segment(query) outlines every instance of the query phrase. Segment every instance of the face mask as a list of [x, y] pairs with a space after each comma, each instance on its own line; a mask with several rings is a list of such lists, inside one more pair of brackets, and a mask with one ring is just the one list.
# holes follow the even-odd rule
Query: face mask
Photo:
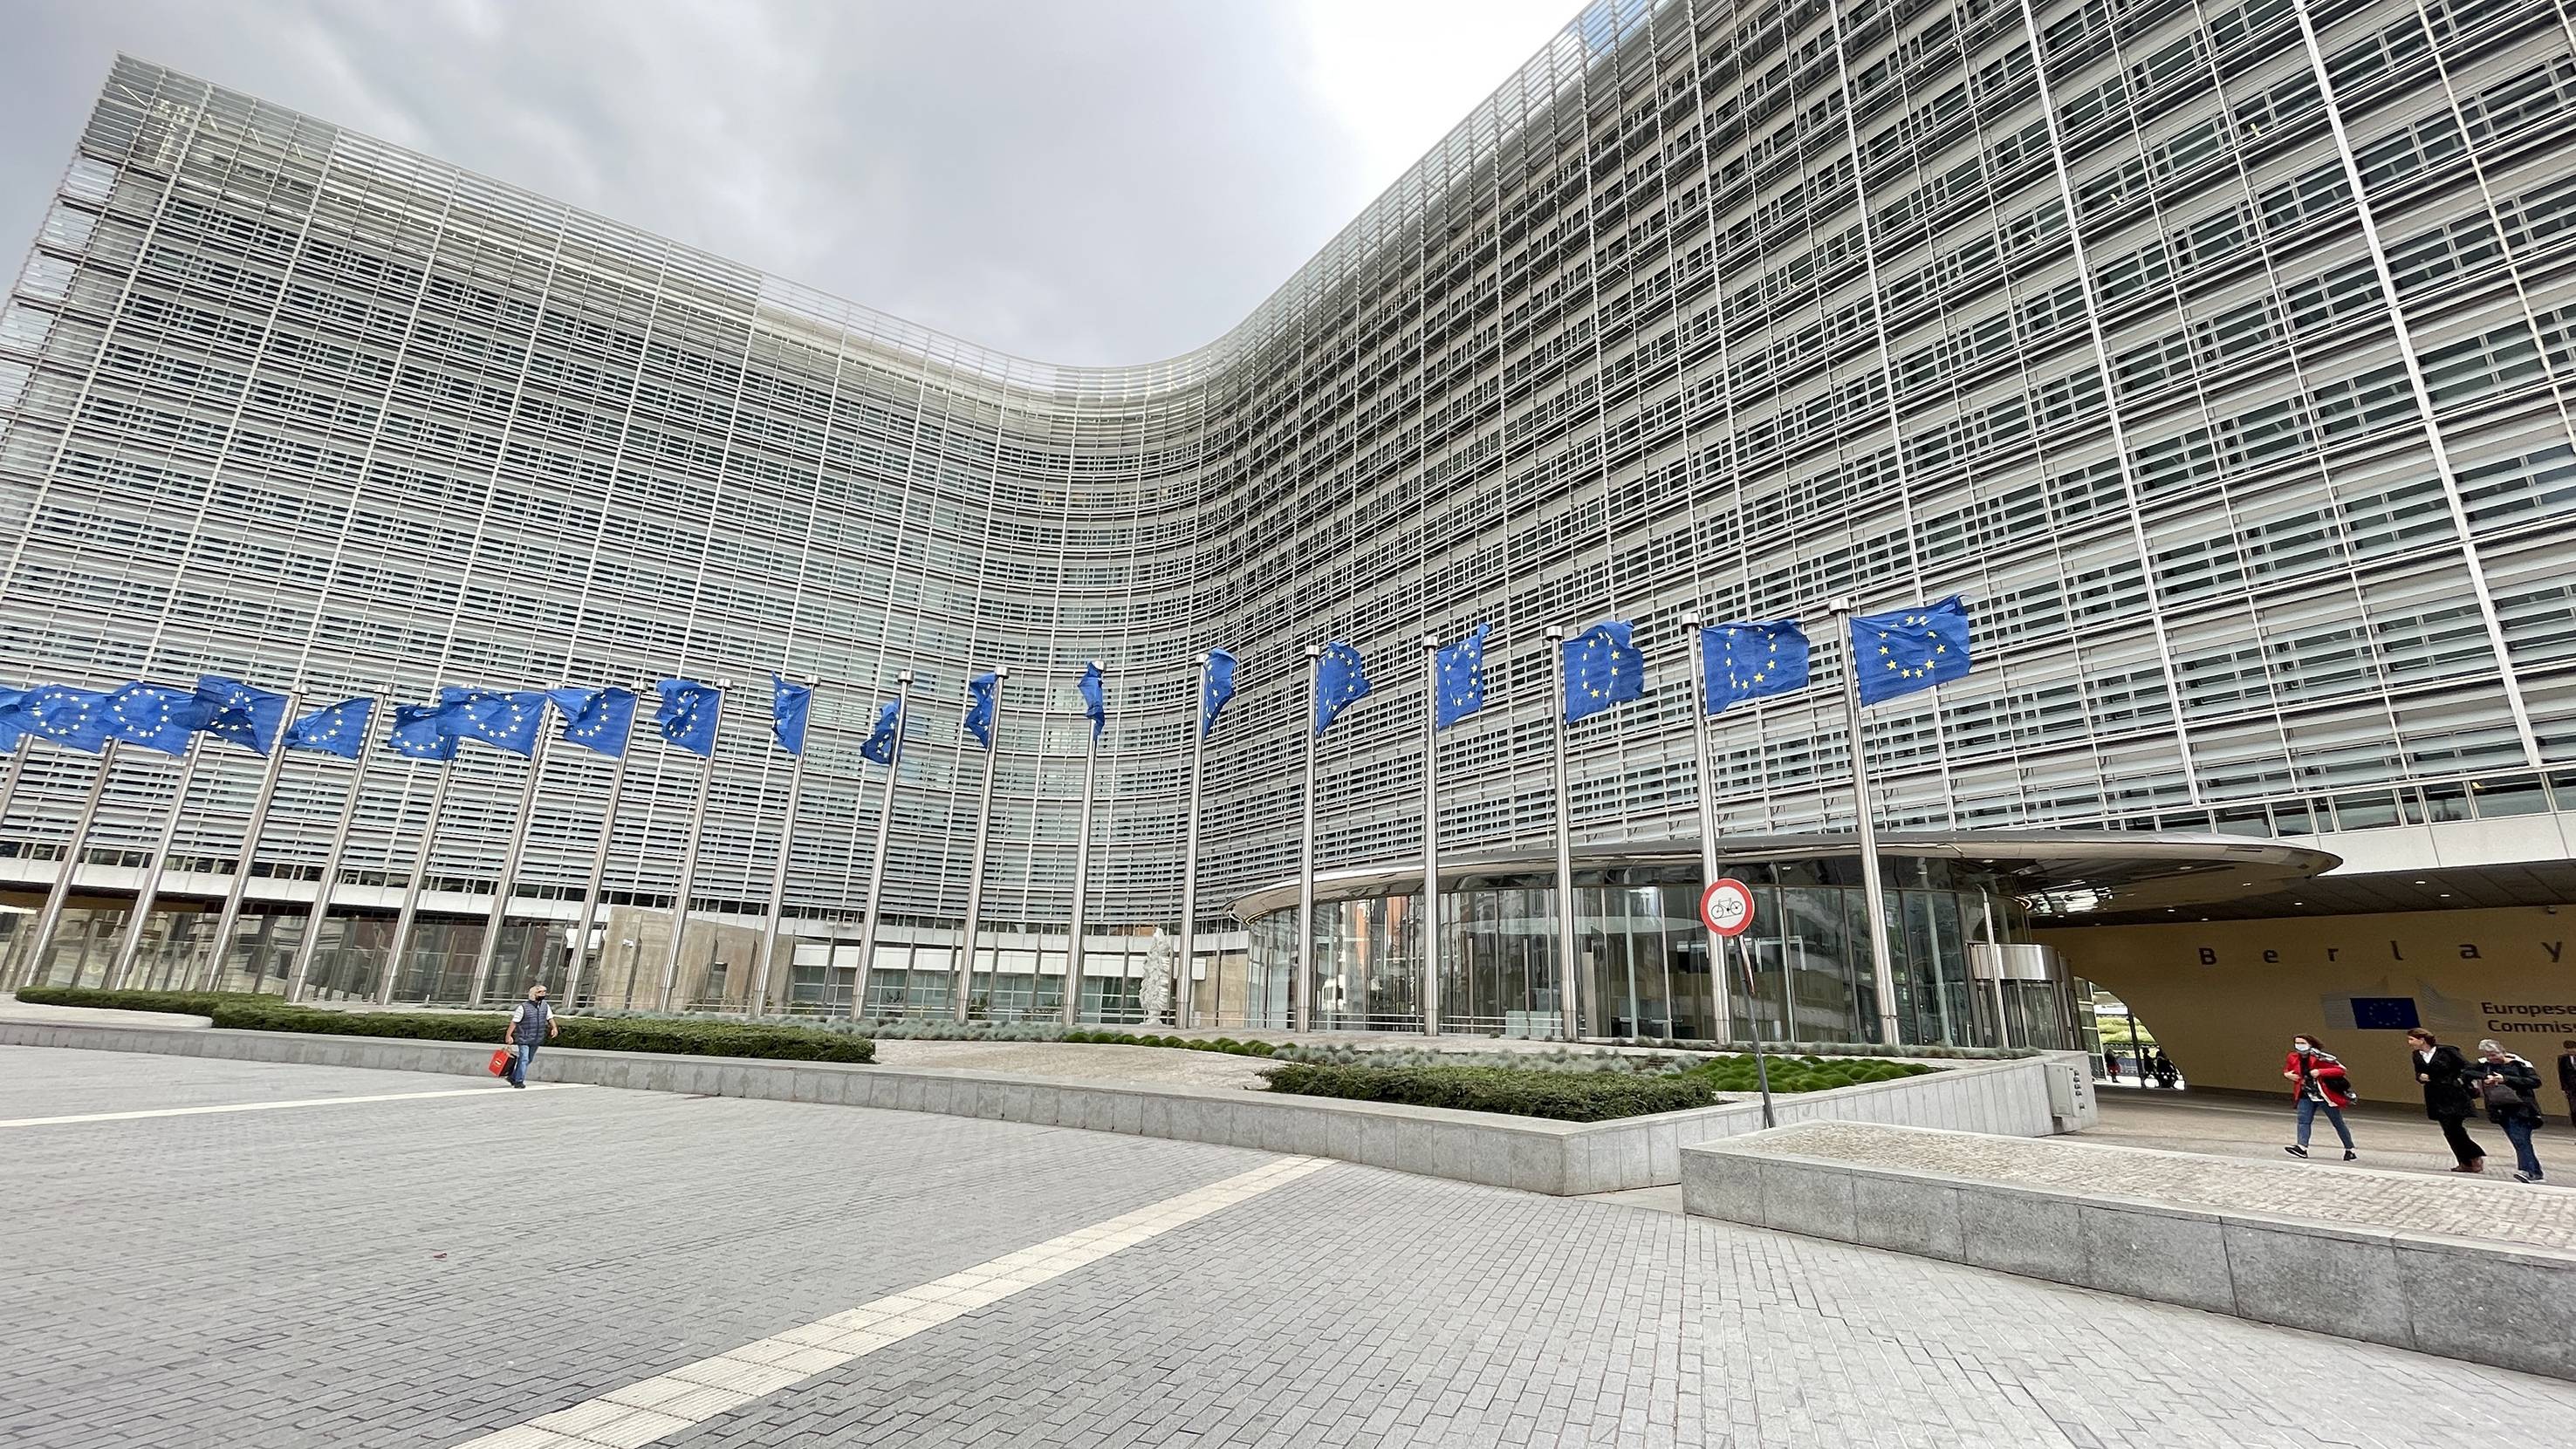
[[2307, 1054], [2313, 1051], [2313, 1044], [2303, 1041], [2293, 1043], [2294, 1051], [2301, 1054]]

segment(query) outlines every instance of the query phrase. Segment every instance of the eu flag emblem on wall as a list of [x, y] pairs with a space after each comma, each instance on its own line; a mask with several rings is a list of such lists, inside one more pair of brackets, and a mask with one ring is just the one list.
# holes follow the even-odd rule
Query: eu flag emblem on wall
[[1365, 676], [1363, 656], [1352, 644], [1337, 641], [1324, 646], [1317, 662], [1314, 705], [1314, 732], [1320, 736], [1346, 707], [1369, 694], [1373, 688]]
[[902, 706], [899, 701], [889, 700], [881, 703], [874, 727], [862, 743], [860, 752], [863, 758], [881, 764], [892, 764], [895, 758], [900, 732]]
[[655, 719], [656, 730], [664, 741], [680, 749], [711, 759], [715, 749], [722, 702], [722, 690], [712, 685], [668, 677], [655, 683], [659, 701]]
[[999, 677], [997, 672], [987, 672], [970, 679], [968, 686], [970, 702], [964, 718], [964, 731], [977, 739], [988, 753], [993, 747]]
[[1700, 633], [1704, 711], [1711, 716], [1742, 700], [1802, 688], [1809, 682], [1809, 640], [1794, 619], [1763, 623], [1726, 623], [1703, 628]]
[[447, 728], [447, 716], [454, 706], [446, 704], [394, 705], [388, 741], [396, 753], [408, 759], [443, 762], [453, 760], [459, 748], [459, 737]]
[[209, 735], [264, 756], [274, 749], [287, 712], [288, 698], [283, 694], [265, 690], [226, 677], [205, 675], [198, 680], [196, 696], [212, 710], [204, 731]]
[[628, 746], [639, 700], [634, 691], [616, 687], [563, 687], [547, 690], [547, 696], [564, 720], [560, 738], [564, 741], [610, 757], [622, 757]]
[[811, 706], [812, 687], [789, 680], [773, 672], [773, 736], [781, 748], [792, 755], [801, 755]]
[[1234, 697], [1236, 690], [1235, 680], [1238, 664], [1235, 656], [1225, 649], [1215, 649], [1208, 652], [1202, 696], [1202, 735], [1211, 733], [1224, 706]]
[[1971, 673], [1969, 621], [1962, 598], [1955, 594], [1933, 605], [1909, 611], [1852, 617], [1848, 630], [1858, 693], [1862, 703], [1869, 704], [1915, 692]]
[[1097, 740], [1105, 728], [1105, 693], [1102, 667], [1097, 661], [1087, 663], [1077, 683], [1077, 690], [1084, 703], [1084, 712], [1091, 723], [1093, 739]]
[[548, 699], [544, 691], [506, 691], [444, 687], [439, 692], [439, 702], [448, 708], [440, 726], [461, 739], [477, 741], [512, 754], [527, 756], [532, 754], [543, 725]]
[[1644, 691], [1644, 656], [1631, 642], [1632, 625], [1626, 621], [1604, 621], [1561, 643], [1564, 677], [1564, 718], [1570, 725], [1624, 701], [1640, 698]]
[[105, 729], [108, 737], [172, 755], [184, 754], [196, 732], [212, 718], [213, 708], [199, 700], [193, 689], [137, 683], [125, 684], [109, 694], [105, 711]]
[[291, 750], [303, 750], [356, 760], [363, 752], [375, 705], [374, 698], [361, 696], [316, 709], [293, 722], [285, 732], [285, 747]]
[[1442, 729], [1481, 710], [1485, 704], [1486, 680], [1484, 666], [1484, 653], [1491, 626], [1481, 623], [1462, 639], [1437, 651], [1434, 661], [1437, 672], [1435, 724]]

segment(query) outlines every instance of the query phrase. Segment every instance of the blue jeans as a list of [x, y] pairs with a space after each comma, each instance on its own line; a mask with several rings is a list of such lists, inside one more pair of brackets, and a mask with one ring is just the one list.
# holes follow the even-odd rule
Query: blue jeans
[[2320, 1110], [2325, 1114], [2335, 1129], [2346, 1151], [2354, 1150], [2354, 1143], [2340, 1109], [2333, 1104], [2309, 1097], [2301, 1097], [2297, 1105], [2297, 1142], [2302, 1148], [2308, 1145], [2314, 1118]]
[[2515, 1150], [2518, 1171], [2533, 1179], [2542, 1179], [2543, 1171], [2533, 1146], [2534, 1120], [2529, 1117], [2514, 1117], [2499, 1124], [2512, 1143]]
[[538, 1043], [524, 1041], [512, 1043], [513, 1057], [506, 1077], [513, 1086], [524, 1086], [527, 1071], [538, 1049]]

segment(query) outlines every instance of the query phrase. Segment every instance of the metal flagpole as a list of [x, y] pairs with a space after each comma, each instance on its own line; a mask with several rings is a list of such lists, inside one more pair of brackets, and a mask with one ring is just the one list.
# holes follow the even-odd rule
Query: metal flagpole
[[1192, 739], [1190, 789], [1188, 802], [1175, 976], [1172, 989], [1173, 1025], [1189, 1026], [1188, 998], [1195, 953], [1196, 905], [1205, 739], [1207, 733], [1203, 713], [1211, 656], [1204, 651], [1195, 657], [1198, 668], [1188, 716]]
[[1300, 893], [1297, 920], [1298, 939], [1293, 956], [1297, 975], [1292, 987], [1293, 1023], [1296, 1030], [1314, 1030], [1311, 1002], [1316, 983], [1314, 964], [1315, 914], [1315, 837], [1319, 736], [1313, 725], [1315, 711], [1320, 702], [1320, 646], [1311, 644], [1305, 647], [1309, 663], [1309, 709], [1304, 742], [1304, 792], [1302, 812]]
[[[673, 902], [671, 930], [664, 971], [657, 999], [659, 1011], [671, 1011], [681, 962], [714, 770], [716, 747], [712, 742], [702, 765], [700, 785]], [[719, 716], [732, 683], [728, 678], [716, 681]]]
[[391, 1003], [417, 917], [418, 905], [432, 861], [436, 835], [455, 770], [454, 756], [440, 763], [419, 851], [396, 920], [393, 936], [376, 994], [379, 1005]]
[[63, 860], [40, 913], [23, 970], [13, 971], [12, 986], [41, 984], [41, 972], [81, 858], [86, 847], [113, 766], [119, 742], [111, 740], [102, 744], [98, 759], [98, 767], [75, 822]]
[[897, 675], [895, 731], [886, 767], [886, 777], [863, 918], [859, 960], [854, 975], [851, 1018], [862, 1018], [880, 921], [881, 895], [905, 731], [908, 724], [908, 690], [915, 676], [908, 670]]
[[[963, 927], [963, 948], [958, 970], [953, 1019], [961, 1023], [968, 1020], [978, 945], [980, 914], [989, 839], [990, 810], [999, 752], [1002, 688], [1008, 677], [1007, 666], [995, 667], [983, 776], [979, 789], [979, 811], [972, 852]], [[994, 981], [998, 990], [998, 953]]]
[[[343, 811], [334, 832], [307, 916], [306, 927], [298, 943], [287, 987], [287, 998], [290, 1003], [302, 1000], [342, 866], [370, 764], [368, 743], [363, 731], [359, 753], [355, 759]], [[371, 729], [376, 714], [372, 704], [368, 715]]]
[[[1089, 872], [1098, 754], [1099, 732], [1091, 729], [1085, 759], [1082, 802], [1071, 901], [1071, 924], [1062, 1007], [1062, 1024], [1070, 1029], [1078, 1024], [1085, 944], [1086, 890]], [[1096, 659], [1090, 663], [1097, 670], [1105, 667]]]
[[[207, 964], [201, 978], [203, 990], [219, 990], [229, 949], [246, 896], [247, 883], [286, 757], [285, 735], [296, 716], [301, 696], [291, 691], [286, 694], [283, 714], [266, 761], [221, 907]], [[258, 986], [258, 973], [254, 973], [253, 987]]]
[[1424, 936], [1422, 1000], [1424, 1033], [1430, 1035], [1440, 1034], [1440, 995], [1442, 964], [1442, 898], [1440, 890], [1437, 767], [1438, 721], [1438, 637], [1427, 633], [1421, 636], [1425, 672], [1423, 742], [1423, 820], [1424, 866], [1423, 925]]
[[527, 773], [516, 809], [512, 834], [507, 846], [479, 947], [469, 995], [469, 1004], [479, 1006], [484, 1002], [499, 942], [522, 863], [548, 745], [548, 732], [543, 728], [542, 708], [539, 731], [530, 753]]
[[28, 757], [32, 750], [34, 735], [22, 732], [11, 752], [10, 761], [5, 777], [0, 777], [0, 820], [5, 820], [12, 804]]
[[1545, 631], [1555, 655], [1554, 760], [1556, 847], [1555, 884], [1562, 1035], [1567, 1042], [1580, 1039], [1579, 965], [1576, 955], [1577, 938], [1571, 855], [1569, 728], [1565, 708], [1567, 685], [1564, 641], [1573, 634], [1572, 626], [1554, 626]]
[[[763, 933], [749, 997], [746, 1004], [750, 1015], [762, 1015], [766, 1009], [768, 988], [778, 944], [784, 896], [800, 802], [802, 778], [806, 760], [806, 742], [800, 739], [791, 767], [781, 835], [769, 893]], [[818, 681], [809, 678], [802, 681], [810, 690]]]
[[[1688, 611], [1680, 617], [1685, 633], [1685, 653], [1691, 664], [1694, 687], [1692, 710], [1703, 890], [1720, 878], [1715, 803], [1715, 768], [1708, 726], [1706, 658], [1700, 643], [1701, 615]], [[1732, 1039], [1732, 983], [1721, 960], [1712, 959], [1713, 1004], [1720, 1042]], [[1712, 938], [1712, 949], [1722, 948], [1722, 938]]]
[[105, 989], [113, 990], [122, 987], [138, 956], [182, 816], [202, 752], [203, 734], [191, 734], [180, 758], [172, 802], [155, 840], [149, 861], [145, 866], [125, 926], [105, 979]]
[[1835, 598], [1826, 605], [1845, 644], [1844, 701], [1868, 931], [1882, 1045], [1894, 1046], [1900, 1042], [1891, 950], [1886, 928], [1885, 894], [1869, 792], [1857, 682], [1860, 661], [1851, 644], [1850, 622], [1855, 606], [1849, 598]]
[[[579, 1006], [579, 993], [613, 840], [614, 824], [621, 799], [633, 745], [631, 728], [626, 747], [617, 755], [580, 910], [571, 931], [563, 1004], [571, 1009]], [[601, 954], [604, 965], [607, 951], [604, 940]]]

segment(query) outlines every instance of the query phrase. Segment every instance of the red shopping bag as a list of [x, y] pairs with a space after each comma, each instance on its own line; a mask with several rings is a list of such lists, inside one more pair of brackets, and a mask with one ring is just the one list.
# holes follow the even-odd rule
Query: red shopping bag
[[504, 1047], [494, 1051], [489, 1061], [489, 1072], [496, 1077], [507, 1075], [515, 1058], [515, 1050], [510, 1047]]

